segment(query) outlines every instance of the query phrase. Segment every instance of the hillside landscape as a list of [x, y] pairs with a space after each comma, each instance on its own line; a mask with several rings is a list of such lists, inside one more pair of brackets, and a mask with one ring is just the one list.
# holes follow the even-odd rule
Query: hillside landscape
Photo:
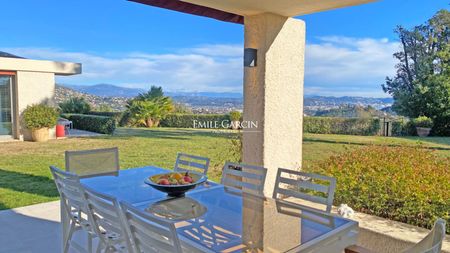
[[[304, 103], [304, 114], [309, 115], [326, 116], [357, 117], [362, 114], [378, 116], [386, 114], [379, 111], [385, 108], [389, 108], [392, 104], [392, 98], [382, 98], [354, 97], [348, 96], [340, 97], [318, 96], [305, 96]], [[57, 103], [64, 101], [71, 97], [83, 97], [95, 108], [102, 106], [110, 107], [114, 111], [121, 111], [125, 109], [126, 102], [130, 99], [145, 91], [144, 89], [120, 87], [115, 85], [107, 84], [88, 85], [84, 86], [80, 85], [72, 85], [58, 84], [56, 88], [56, 93], [55, 98]], [[175, 103], [184, 105], [192, 109], [193, 113], [227, 113], [233, 110], [243, 110], [243, 98], [241, 93], [219, 92], [165, 92], [165, 94], [171, 97]]]

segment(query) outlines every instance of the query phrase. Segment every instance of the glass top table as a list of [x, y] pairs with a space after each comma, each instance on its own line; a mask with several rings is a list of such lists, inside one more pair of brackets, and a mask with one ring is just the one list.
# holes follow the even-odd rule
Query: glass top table
[[179, 198], [172, 198], [144, 183], [145, 179], [152, 175], [167, 172], [167, 170], [155, 167], [144, 167], [135, 169], [121, 170], [116, 176], [104, 176], [82, 179], [82, 184], [97, 191], [114, 196], [120, 201], [124, 201], [132, 204], [142, 210], [173, 221], [176, 226], [179, 237], [185, 242], [204, 252], [341, 252], [345, 247], [355, 243], [356, 239], [357, 222], [306, 208], [282, 201], [257, 196], [211, 182], [207, 182], [186, 193], [185, 197]]

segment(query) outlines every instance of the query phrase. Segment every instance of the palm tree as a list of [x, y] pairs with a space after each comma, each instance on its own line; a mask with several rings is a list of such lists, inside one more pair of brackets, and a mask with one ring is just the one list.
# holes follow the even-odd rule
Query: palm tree
[[161, 87], [152, 86], [148, 92], [140, 94], [135, 98], [128, 102], [127, 109], [131, 116], [137, 123], [145, 125], [147, 127], [157, 127], [159, 124], [161, 119], [165, 118], [167, 114], [173, 110], [173, 104], [171, 98], [164, 96], [163, 92]]

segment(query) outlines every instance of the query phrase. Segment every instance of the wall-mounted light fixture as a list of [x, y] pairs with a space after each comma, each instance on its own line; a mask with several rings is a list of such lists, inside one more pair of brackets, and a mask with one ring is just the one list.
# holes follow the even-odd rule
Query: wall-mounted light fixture
[[256, 67], [257, 65], [257, 49], [251, 48], [245, 48], [244, 51], [244, 67]]

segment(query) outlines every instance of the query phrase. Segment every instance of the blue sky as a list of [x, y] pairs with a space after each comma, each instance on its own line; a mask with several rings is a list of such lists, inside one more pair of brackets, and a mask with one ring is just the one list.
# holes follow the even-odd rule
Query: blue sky
[[[81, 62], [83, 66], [83, 75], [58, 78], [58, 82], [85, 85], [100, 83], [109, 83], [131, 87], [147, 88], [152, 84], [160, 85], [171, 91], [213, 91], [242, 92], [242, 56], [243, 30], [242, 26], [147, 6], [123, 0], [83, 0], [71, 1], [49, 0], [2, 1], [0, 50], [31, 58]], [[385, 76], [393, 74], [395, 62], [391, 55], [399, 48], [393, 30], [397, 24], [409, 27], [423, 23], [437, 11], [449, 7], [447, 0], [385, 0], [369, 4], [297, 17], [307, 21], [307, 35], [305, 93], [309, 95], [328, 95], [387, 96], [379, 88]]]

